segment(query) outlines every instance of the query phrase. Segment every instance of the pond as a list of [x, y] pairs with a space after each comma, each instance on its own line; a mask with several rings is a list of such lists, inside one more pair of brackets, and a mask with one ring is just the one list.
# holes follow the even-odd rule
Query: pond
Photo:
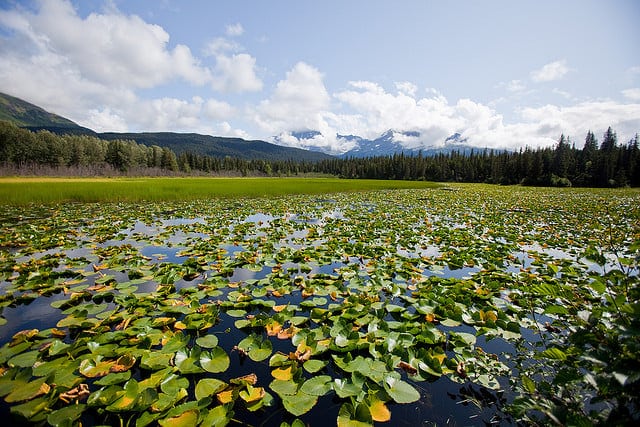
[[[187, 203], [85, 204], [6, 209], [0, 244], [0, 346], [2, 415], [22, 424], [199, 425], [374, 425], [508, 425], [549, 415], [535, 404], [522, 409], [539, 384], [555, 388], [554, 370], [580, 385], [585, 381], [568, 375], [589, 372], [584, 365], [569, 365], [568, 345], [579, 319], [592, 304], [609, 302], [600, 285], [617, 277], [629, 290], [637, 287], [638, 268], [631, 237], [638, 234], [639, 213], [626, 195], [608, 199], [605, 208], [598, 193], [528, 191], [472, 186], [466, 191], [420, 190], [338, 194], [322, 199], [310, 196], [235, 201], [209, 200]], [[612, 412], [610, 403], [585, 403], [582, 411]], [[607, 212], [609, 224], [592, 227], [599, 208]], [[616, 203], [628, 210], [615, 212]]]

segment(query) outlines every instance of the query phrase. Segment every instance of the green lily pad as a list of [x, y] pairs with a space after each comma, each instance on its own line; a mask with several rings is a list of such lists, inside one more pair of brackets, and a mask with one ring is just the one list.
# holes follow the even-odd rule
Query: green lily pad
[[310, 395], [317, 396], [322, 396], [326, 394], [332, 390], [332, 378], [327, 375], [319, 375], [321, 376], [316, 376], [305, 381], [302, 385], [300, 389], [301, 391]]
[[179, 415], [161, 420], [158, 420], [158, 423], [163, 427], [191, 427], [196, 425], [199, 415], [199, 410], [193, 409], [184, 412]]
[[285, 408], [289, 413], [295, 416], [299, 416], [306, 413], [312, 409], [317, 402], [317, 397], [306, 393], [299, 390], [299, 391], [292, 395], [281, 395], [282, 401]]
[[214, 395], [220, 391], [224, 390], [227, 386], [227, 383], [213, 378], [203, 378], [196, 384], [195, 391], [195, 395], [197, 400]]
[[225, 372], [228, 368], [230, 364], [230, 360], [228, 355], [225, 350], [220, 347], [214, 347], [210, 352], [206, 351], [202, 352], [199, 360], [200, 364], [205, 371], [213, 373], [218, 373]]
[[395, 372], [393, 372], [386, 375], [383, 385], [385, 390], [394, 401], [398, 403], [411, 403], [420, 400], [420, 393], [412, 386], [408, 383], [400, 379], [400, 375]]
[[196, 339], [196, 344], [203, 348], [213, 348], [217, 346], [218, 344], [218, 338], [216, 335], [210, 334], [203, 337], [200, 337]]
[[313, 374], [314, 373], [318, 372], [326, 366], [327, 362], [317, 359], [311, 359], [304, 362], [303, 367], [306, 371]]
[[40, 378], [24, 384], [21, 384], [5, 397], [5, 401], [8, 403], [14, 403], [32, 399], [38, 396], [48, 394], [51, 388], [46, 382], [47, 378]]
[[272, 346], [271, 341], [255, 334], [251, 334], [242, 340], [238, 343], [238, 348], [244, 351], [248, 354], [249, 358], [257, 362], [267, 359], [272, 353]]
[[62, 426], [71, 425], [75, 420], [79, 419], [86, 408], [86, 404], [79, 404], [75, 405], [70, 405], [54, 411], [50, 413], [47, 417], [47, 421], [50, 425], [55, 426]]

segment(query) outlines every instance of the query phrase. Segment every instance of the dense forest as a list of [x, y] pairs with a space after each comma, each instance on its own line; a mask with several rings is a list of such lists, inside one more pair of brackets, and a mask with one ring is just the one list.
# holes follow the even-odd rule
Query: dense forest
[[105, 140], [85, 135], [59, 135], [46, 131], [33, 132], [6, 121], [0, 121], [0, 172], [4, 174], [37, 173], [56, 173], [66, 175], [110, 175], [114, 174], [147, 175], [170, 175], [174, 174], [286, 176], [304, 174], [326, 174], [349, 178], [360, 178], [471, 182], [549, 186], [577, 186], [602, 187], [640, 186], [640, 152], [638, 135], [623, 145], [618, 142], [616, 133], [610, 128], [604, 133], [601, 144], [590, 130], [581, 148], [577, 148], [573, 142], [562, 134], [555, 146], [535, 149], [527, 148], [516, 152], [481, 149], [468, 152], [454, 151], [433, 156], [396, 154], [392, 156], [362, 158], [330, 159], [312, 162], [293, 159], [272, 161], [262, 160], [247, 160], [230, 157], [221, 158], [186, 152], [177, 155], [171, 149], [155, 145], [147, 146], [131, 140]]

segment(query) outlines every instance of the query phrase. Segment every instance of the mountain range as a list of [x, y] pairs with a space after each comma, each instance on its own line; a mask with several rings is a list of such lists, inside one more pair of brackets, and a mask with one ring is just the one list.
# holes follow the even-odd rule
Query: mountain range
[[[274, 137], [275, 144], [261, 140], [247, 140], [239, 138], [212, 136], [192, 133], [156, 132], [126, 133], [105, 132], [99, 133], [23, 100], [0, 92], [0, 120], [12, 121], [19, 126], [33, 131], [46, 130], [59, 134], [77, 134], [88, 135], [107, 140], [122, 139], [135, 141], [148, 146], [155, 145], [169, 148], [177, 154], [188, 152], [216, 157], [234, 157], [246, 159], [317, 161], [335, 157], [307, 144], [309, 149], [295, 148], [278, 144], [280, 138]], [[402, 131], [391, 129], [374, 139], [368, 139], [355, 135], [335, 135], [354, 147], [350, 150], [339, 155], [341, 158], [354, 157], [360, 158], [379, 156], [387, 156], [399, 153], [407, 155], [416, 155], [420, 153], [424, 156], [429, 156], [456, 151], [467, 153], [476, 148], [467, 145], [467, 139], [456, 133], [447, 138], [444, 142], [425, 148], [408, 145], [406, 141], [420, 141], [421, 134], [417, 131]], [[322, 135], [319, 131], [311, 130], [289, 133], [304, 146], [306, 141]]]
[[[421, 140], [422, 134], [418, 131], [401, 131], [390, 129], [374, 139], [368, 139], [353, 135], [336, 135], [337, 138], [345, 141], [355, 147], [339, 155], [339, 157], [346, 158], [352, 157], [357, 158], [362, 158], [380, 156], [388, 156], [401, 153], [411, 156], [421, 154], [424, 156], [429, 156], [456, 151], [468, 153], [479, 148], [467, 145], [467, 138], [462, 137], [460, 133], [455, 133], [445, 139], [444, 144], [437, 142], [432, 145], [425, 146], [414, 143]], [[322, 135], [319, 131], [303, 131], [301, 132], [293, 132], [289, 134], [305, 145], [305, 140], [310, 140]], [[411, 140], [415, 142], [411, 145], [406, 143]]]

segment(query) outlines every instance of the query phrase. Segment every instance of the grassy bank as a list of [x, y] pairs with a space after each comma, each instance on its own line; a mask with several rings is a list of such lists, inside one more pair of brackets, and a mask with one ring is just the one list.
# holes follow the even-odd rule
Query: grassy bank
[[18, 177], [16, 178], [0, 178], [0, 204], [9, 205], [23, 205], [31, 203], [134, 201], [156, 201], [189, 200], [216, 197], [226, 198], [279, 196], [289, 194], [319, 194], [403, 188], [426, 188], [438, 186], [437, 184], [426, 182], [380, 180], [346, 180], [334, 178], [42, 178]]

